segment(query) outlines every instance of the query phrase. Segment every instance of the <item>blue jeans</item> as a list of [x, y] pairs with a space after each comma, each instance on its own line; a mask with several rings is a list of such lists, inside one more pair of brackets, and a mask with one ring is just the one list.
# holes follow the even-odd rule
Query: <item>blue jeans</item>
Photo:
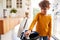
[[40, 36], [40, 39], [38, 40], [48, 40], [48, 37], [46, 36]]

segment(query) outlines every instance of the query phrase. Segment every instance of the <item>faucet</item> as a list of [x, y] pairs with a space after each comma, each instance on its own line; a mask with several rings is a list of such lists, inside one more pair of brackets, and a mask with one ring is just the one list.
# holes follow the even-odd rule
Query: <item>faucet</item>
[[7, 10], [5, 9], [3, 9], [3, 18], [6, 18], [6, 15], [5, 14]]

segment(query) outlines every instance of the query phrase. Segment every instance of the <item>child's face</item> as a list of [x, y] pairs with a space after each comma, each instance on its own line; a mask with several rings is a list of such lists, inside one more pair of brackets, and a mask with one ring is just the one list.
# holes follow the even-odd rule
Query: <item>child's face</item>
[[47, 9], [41, 9], [42, 14], [44, 14], [45, 15], [47, 11]]
[[49, 7], [45, 7], [47, 8], [41, 8], [42, 15], [43, 13], [44, 15], [48, 12], [46, 11], [49, 10]]

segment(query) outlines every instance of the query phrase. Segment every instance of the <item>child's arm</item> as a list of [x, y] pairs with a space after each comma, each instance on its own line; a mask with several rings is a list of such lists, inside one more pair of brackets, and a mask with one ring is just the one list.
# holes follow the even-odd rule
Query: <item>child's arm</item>
[[50, 15], [50, 22], [48, 26], [49, 26], [48, 33], [49, 38], [51, 36], [52, 26], [52, 19]]
[[33, 20], [29, 28], [29, 30], [32, 30], [38, 19], [38, 15], [40, 14], [37, 14]]

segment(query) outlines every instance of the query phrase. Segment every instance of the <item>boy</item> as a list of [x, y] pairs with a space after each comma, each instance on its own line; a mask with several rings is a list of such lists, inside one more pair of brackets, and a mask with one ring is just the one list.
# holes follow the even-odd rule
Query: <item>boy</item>
[[51, 34], [51, 27], [52, 29], [51, 22], [51, 16], [46, 14], [47, 10], [50, 8], [50, 4], [49, 1], [42, 1], [39, 3], [39, 7], [41, 7], [41, 12], [38, 13], [33, 20], [33, 21], [30, 26], [29, 29], [25, 34], [28, 35], [32, 32], [31, 31], [36, 23], [37, 22], [36, 28], [36, 32], [38, 32], [40, 37], [40, 39], [38, 40], [43, 40], [41, 39], [46, 40], [50, 40]]

